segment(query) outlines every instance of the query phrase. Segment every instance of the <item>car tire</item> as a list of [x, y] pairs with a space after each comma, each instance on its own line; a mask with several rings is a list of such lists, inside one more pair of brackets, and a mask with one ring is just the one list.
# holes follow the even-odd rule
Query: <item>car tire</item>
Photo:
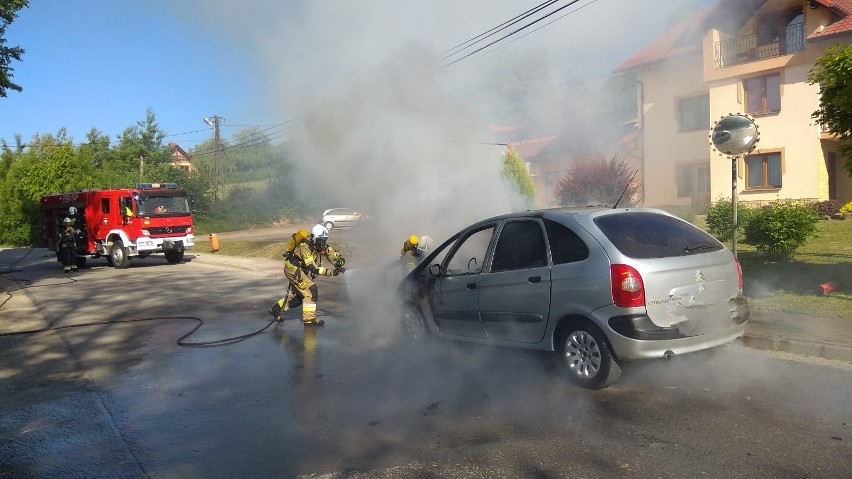
[[120, 239], [114, 241], [110, 249], [110, 257], [113, 267], [117, 269], [124, 269], [130, 266], [130, 260], [127, 254], [127, 250], [124, 246], [122, 241]]
[[573, 325], [565, 330], [560, 339], [557, 351], [561, 365], [571, 381], [578, 386], [588, 389], [600, 389], [605, 388], [617, 381], [621, 374], [621, 367], [617, 360], [605, 335], [595, 326], [588, 322]]
[[402, 329], [403, 335], [408, 341], [419, 342], [427, 338], [430, 334], [426, 321], [419, 309], [412, 305], [404, 305], [402, 315]]
[[326, 221], [323, 225], [328, 231], [331, 231], [334, 227], [334, 223], [330, 221]]

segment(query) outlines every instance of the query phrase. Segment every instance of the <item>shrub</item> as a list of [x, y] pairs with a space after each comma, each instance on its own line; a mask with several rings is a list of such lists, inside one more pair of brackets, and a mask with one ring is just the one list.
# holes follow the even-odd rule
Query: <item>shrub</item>
[[760, 208], [745, 226], [745, 241], [755, 247], [759, 253], [771, 261], [791, 259], [798, 248], [803, 245], [816, 230], [816, 225], [820, 216], [809, 206], [784, 202], [775, 202], [767, 206]]
[[827, 200], [823, 201], [812, 203], [813, 210], [821, 217], [830, 217], [836, 214], [840, 211], [842, 204], [837, 200]]
[[635, 204], [635, 199], [639, 191], [639, 183], [633, 179], [635, 173], [625, 159], [614, 153], [608, 160], [602, 156], [595, 160], [588, 161], [575, 164], [568, 170], [567, 174], [558, 181], [554, 189], [554, 194], [560, 206], [579, 207], [594, 205], [604, 205], [615, 206], [616, 202], [622, 207]]
[[[728, 241], [732, 239], [732, 222], [733, 216], [732, 203], [730, 199], [721, 198], [708, 205], [705, 212], [708, 231], [714, 236], [721, 241]], [[742, 237], [745, 227], [751, 220], [756, 212], [756, 208], [747, 206], [742, 203], [738, 203], [737, 211], [738, 233], [738, 238]]]
[[852, 200], [841, 207], [839, 211], [840, 214], [852, 214]]

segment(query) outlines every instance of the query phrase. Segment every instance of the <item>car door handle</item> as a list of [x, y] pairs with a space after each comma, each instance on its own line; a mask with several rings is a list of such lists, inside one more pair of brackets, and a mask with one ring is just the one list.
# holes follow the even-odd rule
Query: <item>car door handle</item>
[[466, 285], [467, 289], [472, 290], [476, 289], [476, 283], [469, 283]]
[[528, 282], [531, 283], [540, 283], [541, 281], [541, 277], [539, 276], [533, 276], [528, 278]]

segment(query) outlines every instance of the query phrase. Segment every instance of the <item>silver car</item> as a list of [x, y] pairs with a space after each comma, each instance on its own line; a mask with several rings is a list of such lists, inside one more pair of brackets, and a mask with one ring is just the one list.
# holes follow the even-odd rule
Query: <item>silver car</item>
[[404, 328], [414, 337], [432, 335], [450, 339], [556, 352], [570, 379], [584, 388], [597, 389], [610, 385], [621, 376], [621, 362], [654, 358], [667, 358], [728, 343], [743, 335], [749, 314], [747, 303], [742, 294], [742, 274], [737, 260], [724, 245], [700, 229], [664, 211], [649, 208], [591, 209], [552, 209], [509, 214], [480, 221], [455, 234], [434, 251], [402, 281], [399, 292], [403, 302]]
[[356, 225], [365, 219], [365, 216], [356, 210], [347, 208], [334, 208], [325, 210], [322, 215], [320, 221], [328, 230], [338, 227], [348, 227]]

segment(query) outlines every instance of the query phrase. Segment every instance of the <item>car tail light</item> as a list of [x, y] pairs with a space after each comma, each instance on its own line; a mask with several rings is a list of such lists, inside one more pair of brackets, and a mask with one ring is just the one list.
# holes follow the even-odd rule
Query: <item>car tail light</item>
[[186, 233], [188, 234], [192, 233], [192, 228], [190, 225], [188, 228], [187, 226]]
[[621, 264], [613, 264], [611, 267], [611, 284], [613, 301], [616, 306], [621, 307], [645, 307], [644, 286], [641, 276], [635, 269], [630, 266]]
[[738, 279], [738, 288], [741, 292], [742, 291], [744, 283], [742, 270], [741, 267], [740, 263], [737, 257], [735, 256], [734, 256], [736, 267]]

